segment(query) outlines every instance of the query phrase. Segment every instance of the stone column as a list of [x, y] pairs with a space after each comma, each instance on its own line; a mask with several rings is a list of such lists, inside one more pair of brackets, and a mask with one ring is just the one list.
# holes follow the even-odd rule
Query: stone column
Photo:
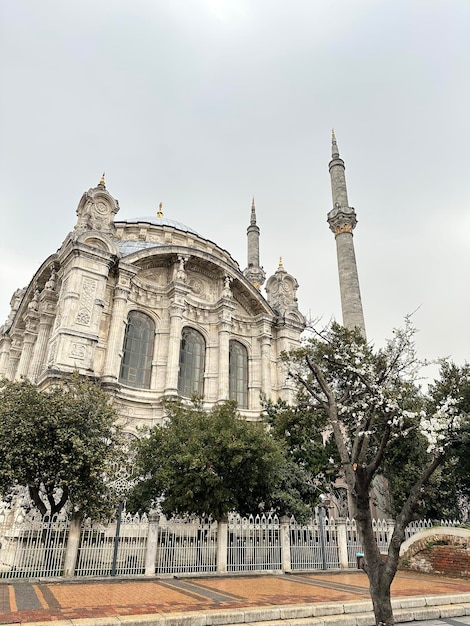
[[232, 317], [235, 307], [230, 286], [231, 280], [230, 276], [225, 276], [224, 281], [224, 286], [221, 299], [218, 306], [218, 316], [219, 320], [218, 325], [218, 387], [217, 400], [221, 401], [229, 399], [229, 357], [230, 335], [232, 328]]
[[179, 362], [181, 335], [183, 323], [183, 318], [184, 306], [174, 303], [169, 306], [170, 322], [167, 369], [164, 395], [170, 396], [174, 396], [178, 394], [178, 384]]
[[32, 360], [33, 348], [37, 338], [38, 313], [34, 310], [30, 310], [24, 317], [26, 326], [23, 337], [23, 342], [19, 364], [15, 376], [15, 381], [27, 376], [30, 365]]
[[262, 335], [260, 340], [261, 344], [261, 390], [269, 399], [271, 396], [271, 335], [266, 333]]
[[338, 552], [339, 561], [341, 569], [349, 569], [349, 563], [347, 545], [347, 530], [346, 525], [347, 523], [345, 518], [338, 518], [336, 521]]
[[225, 518], [218, 522], [217, 531], [217, 573], [222, 574], [227, 573], [228, 551], [228, 522], [227, 518]]
[[156, 568], [156, 561], [158, 542], [159, 514], [152, 512], [149, 515], [149, 523], [147, 541], [147, 546], [145, 558], [145, 576], [154, 576]]
[[117, 357], [122, 348], [125, 330], [127, 304], [130, 291], [130, 287], [118, 284], [115, 288], [110, 325], [107, 344], [104, 368], [102, 377], [102, 381], [110, 383], [116, 382], [119, 376], [120, 359]]
[[34, 382], [36, 382], [45, 366], [48, 344], [56, 313], [57, 299], [57, 295], [53, 290], [47, 289], [47, 285], [41, 294], [39, 302], [39, 315], [38, 334], [31, 362], [28, 373], [28, 377]]
[[12, 341], [6, 374], [6, 378], [10, 380], [14, 380], [21, 354], [22, 342], [16, 333], [12, 340]]
[[292, 568], [291, 565], [290, 537], [290, 520], [288, 516], [282, 516], [280, 519], [280, 533], [281, 555], [281, 568], [283, 572], [290, 572]]
[[229, 399], [229, 345], [231, 324], [220, 320], [218, 330], [218, 393], [218, 401], [223, 401]]
[[7, 334], [2, 338], [2, 342], [0, 352], [0, 376], [5, 376], [7, 372], [10, 353], [11, 343], [11, 339]]

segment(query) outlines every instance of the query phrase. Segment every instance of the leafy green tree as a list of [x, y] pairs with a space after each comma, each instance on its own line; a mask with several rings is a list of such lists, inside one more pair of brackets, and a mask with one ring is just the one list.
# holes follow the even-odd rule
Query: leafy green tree
[[[417, 358], [414, 343], [414, 330], [408, 319], [404, 328], [395, 331], [394, 336], [383, 349], [375, 350], [358, 331], [352, 331], [335, 324], [308, 340], [305, 346], [285, 356], [291, 378], [297, 382], [301, 391], [313, 410], [322, 413], [333, 436], [352, 503], [357, 524], [364, 551], [367, 575], [377, 624], [390, 625], [394, 622], [390, 599], [390, 587], [398, 566], [399, 552], [406, 528], [418, 506], [423, 490], [436, 470], [463, 445], [468, 427], [468, 408], [464, 402], [464, 392], [469, 383], [469, 367], [459, 368], [442, 367], [440, 378], [424, 397], [415, 382], [420, 363]], [[416, 436], [418, 432], [425, 437], [427, 444], [422, 461], [418, 459], [415, 473], [402, 506], [396, 517], [395, 526], [386, 561], [382, 560], [373, 532], [370, 499], [371, 487], [374, 477], [383, 472], [385, 459], [398, 440]]]
[[324, 436], [326, 425], [325, 415], [312, 409], [310, 405], [300, 396], [296, 405], [292, 406], [281, 400], [265, 403], [264, 418], [270, 428], [270, 434], [283, 445], [286, 458], [286, 472], [279, 488], [282, 502], [290, 502], [290, 510], [299, 522], [311, 516], [313, 507], [318, 501], [319, 494], [330, 491], [338, 473], [337, 469], [338, 465], [332, 462], [337, 455], [336, 450], [330, 439]]
[[[470, 462], [467, 443], [463, 432], [462, 438], [454, 443], [446, 458], [423, 487], [414, 514], [416, 518], [443, 519], [462, 519], [470, 501]], [[397, 438], [392, 444], [384, 460], [384, 474], [387, 478], [391, 499], [391, 516], [397, 515], [403, 506], [414, 483], [417, 474], [428, 456], [428, 439], [419, 429], [419, 417], [408, 416], [404, 420], [406, 433], [413, 430], [413, 436]], [[456, 364], [443, 361], [441, 365], [441, 379], [429, 388], [430, 396], [437, 402], [446, 394], [452, 392], [452, 386], [457, 379], [460, 385], [459, 396], [461, 398], [460, 407], [466, 414], [470, 413], [470, 403], [469, 364], [459, 368]]]
[[161, 508], [165, 514], [195, 514], [221, 520], [231, 511], [247, 514], [264, 509], [270, 509], [274, 501], [285, 465], [285, 461], [280, 444], [273, 439], [266, 430], [264, 424], [248, 422], [238, 415], [235, 402], [225, 402], [206, 412], [201, 402], [196, 400], [188, 407], [177, 401], [166, 402], [167, 422], [162, 426], [155, 426], [136, 442], [136, 475], [140, 477], [127, 502], [127, 507], [131, 510], [147, 509], [161, 499]]
[[106, 392], [95, 383], [80, 378], [78, 373], [59, 381], [53, 386], [42, 392], [27, 379], [16, 382], [4, 380], [0, 381], [0, 496], [7, 497], [19, 486], [27, 487], [32, 501], [41, 514], [53, 516], [68, 506], [75, 515], [96, 518], [109, 514], [115, 503], [109, 485], [113, 461], [119, 461], [121, 450], [120, 430], [117, 424], [117, 415]]

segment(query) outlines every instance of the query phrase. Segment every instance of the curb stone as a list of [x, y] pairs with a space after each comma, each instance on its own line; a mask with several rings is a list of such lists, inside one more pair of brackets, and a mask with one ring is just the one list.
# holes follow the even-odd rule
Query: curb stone
[[[354, 601], [349, 603], [312, 604], [285, 606], [274, 606], [262, 608], [167, 614], [135, 615], [35, 622], [22, 623], [22, 626], [237, 626], [242, 623], [252, 626], [374, 626], [375, 620], [371, 608], [371, 601]], [[455, 617], [470, 615], [470, 593], [459, 595], [444, 595], [396, 599], [392, 601], [396, 623]]]

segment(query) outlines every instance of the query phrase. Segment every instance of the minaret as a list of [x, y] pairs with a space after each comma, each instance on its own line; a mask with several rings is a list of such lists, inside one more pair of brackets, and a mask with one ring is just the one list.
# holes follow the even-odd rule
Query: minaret
[[349, 206], [347, 193], [344, 161], [340, 158], [334, 130], [332, 136], [332, 159], [329, 164], [332, 191], [333, 209], [328, 213], [327, 220], [336, 240], [338, 265], [343, 321], [343, 325], [348, 328], [358, 328], [365, 337], [366, 333], [360, 291], [358, 274], [353, 241], [353, 230], [357, 223], [355, 209]]
[[246, 278], [259, 290], [265, 281], [265, 273], [259, 262], [260, 258], [259, 249], [260, 230], [256, 222], [256, 212], [254, 198], [252, 199], [250, 224], [247, 229], [247, 254], [248, 266], [243, 272]]

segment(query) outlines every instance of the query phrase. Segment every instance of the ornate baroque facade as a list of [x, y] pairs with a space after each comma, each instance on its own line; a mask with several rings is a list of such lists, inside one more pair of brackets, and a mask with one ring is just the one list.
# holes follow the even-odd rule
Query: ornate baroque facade
[[259, 263], [259, 230], [253, 201], [248, 232], [248, 266], [243, 272], [228, 253], [187, 226], [164, 217], [161, 208], [156, 216], [115, 221], [120, 206], [106, 188], [104, 176], [98, 185], [84, 193], [78, 205], [76, 225], [56, 253], [47, 258], [35, 274], [27, 288], [16, 291], [11, 301], [11, 313], [0, 334], [0, 374], [12, 379], [26, 377], [45, 388], [63, 374], [78, 370], [81, 374], [97, 378], [113, 392], [120, 413], [132, 429], [142, 423], [152, 423], [162, 417], [161, 398], [175, 396], [189, 398], [194, 394], [202, 395], [207, 406], [229, 398], [237, 401], [240, 411], [249, 419], [257, 419], [261, 409], [261, 396], [289, 398], [289, 390], [279, 360], [281, 352], [298, 346], [305, 321], [297, 306], [297, 282], [281, 265], [266, 283], [266, 299], [259, 291], [266, 277]]
[[[260, 264], [258, 228], [254, 201], [247, 233], [247, 267], [243, 272], [230, 254], [185, 225], [164, 217], [161, 207], [156, 216], [118, 220], [119, 204], [106, 188], [104, 175], [98, 185], [84, 193], [78, 205], [76, 225], [56, 253], [47, 258], [26, 288], [17, 290], [12, 298], [9, 318], [0, 329], [0, 374], [12, 380], [26, 377], [45, 388], [62, 375], [74, 371], [98, 379], [112, 391], [120, 414], [132, 431], [140, 424], [152, 424], [163, 418], [162, 398], [202, 396], [207, 407], [227, 399], [236, 400], [240, 411], [248, 419], [258, 419], [262, 407], [261, 397], [290, 400], [291, 390], [280, 362], [280, 353], [298, 347], [306, 320], [297, 307], [297, 280], [286, 272], [281, 261], [277, 270], [266, 282], [266, 297], [260, 291], [266, 275]], [[355, 210], [348, 205], [344, 167], [333, 132], [330, 168], [333, 202], [327, 221], [336, 238], [344, 325], [357, 326], [365, 333], [352, 233], [356, 223]]]

